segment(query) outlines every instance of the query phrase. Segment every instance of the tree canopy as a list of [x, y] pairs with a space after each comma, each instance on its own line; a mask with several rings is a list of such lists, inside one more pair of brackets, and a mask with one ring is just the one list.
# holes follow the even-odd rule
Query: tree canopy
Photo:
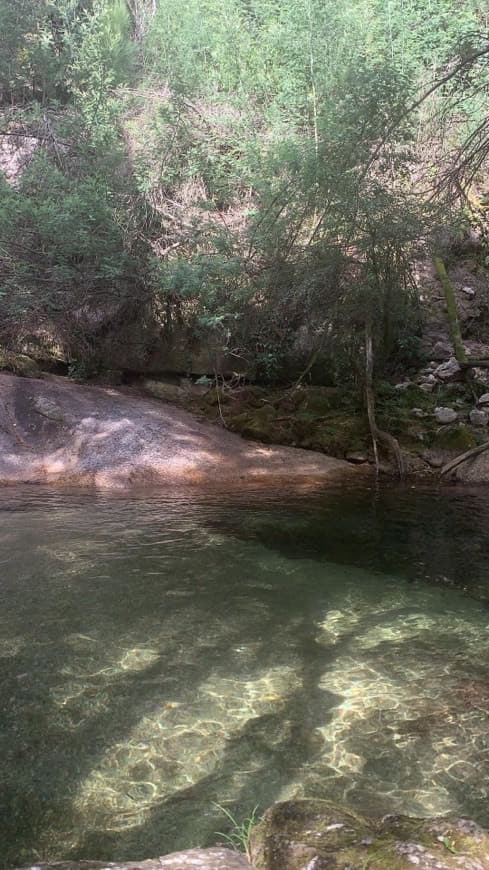
[[367, 320], [373, 324], [377, 365], [393, 365], [400, 353], [413, 354], [418, 321], [411, 266], [419, 251], [438, 244], [440, 224], [463, 230], [471, 189], [484, 190], [489, 147], [487, 10], [482, 0], [288, 0], [110, 0], [0, 0], [0, 142], [32, 143], [29, 165], [14, 181], [0, 178], [0, 340], [13, 344], [40, 329], [60, 342], [69, 358], [96, 359], [99, 330], [150, 318], [164, 328], [181, 318], [191, 331], [211, 331], [218, 342], [251, 362], [265, 379], [278, 377], [299, 329], [307, 329], [317, 346], [330, 346], [332, 367], [352, 372]]

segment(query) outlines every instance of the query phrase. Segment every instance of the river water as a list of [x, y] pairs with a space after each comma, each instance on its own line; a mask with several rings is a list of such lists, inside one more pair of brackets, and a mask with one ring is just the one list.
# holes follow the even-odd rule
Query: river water
[[386, 488], [330, 488], [320, 495], [300, 498], [289, 494], [200, 497], [196, 492], [146, 492], [130, 496], [54, 492], [39, 488], [2, 490], [0, 503], [0, 866], [7, 868], [58, 858], [135, 859], [217, 842], [227, 823], [217, 803], [242, 819], [254, 809], [293, 796], [321, 796], [369, 813], [464, 814], [489, 825], [489, 490]]

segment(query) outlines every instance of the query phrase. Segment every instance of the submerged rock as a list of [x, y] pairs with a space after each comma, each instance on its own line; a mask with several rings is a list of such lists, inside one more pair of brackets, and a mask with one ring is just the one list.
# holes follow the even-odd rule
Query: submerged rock
[[325, 801], [304, 799], [275, 804], [266, 812], [262, 822], [253, 830], [251, 841], [251, 859], [256, 870], [322, 870], [328, 868], [339, 870], [400, 870], [414, 866], [424, 870], [486, 870], [489, 866], [489, 833], [470, 820], [447, 817], [424, 820], [395, 815], [369, 819]]

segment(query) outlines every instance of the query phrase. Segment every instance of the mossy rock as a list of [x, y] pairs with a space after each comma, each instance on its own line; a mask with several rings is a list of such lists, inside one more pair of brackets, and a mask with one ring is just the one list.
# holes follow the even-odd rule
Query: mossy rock
[[435, 405], [440, 403], [438, 393], [427, 393], [421, 390], [419, 386], [412, 384], [407, 390], [394, 390], [388, 393], [384, 392], [378, 394], [377, 401], [377, 411], [386, 415], [408, 415], [413, 407], [417, 407], [427, 411], [434, 409]]
[[184, 392], [178, 384], [155, 380], [156, 379], [145, 379], [142, 383], [142, 387], [145, 392], [151, 396], [158, 399], [169, 402], [176, 403], [180, 402], [184, 396]]
[[310, 431], [307, 436], [302, 439], [300, 446], [326, 453], [326, 454], [343, 458], [348, 451], [362, 451], [370, 446], [370, 438], [366, 421], [363, 415], [355, 416], [345, 414], [343, 415], [337, 412], [320, 421], [316, 420], [310, 427]]
[[324, 387], [318, 386], [303, 388], [296, 391], [300, 408], [317, 417], [324, 416], [348, 403], [349, 399], [343, 392], [336, 388], [332, 387]]
[[5, 370], [22, 377], [35, 378], [40, 378], [42, 373], [37, 363], [27, 355], [23, 354], [18, 354], [8, 351], [0, 350], [0, 370]]
[[240, 414], [234, 415], [227, 418], [227, 422], [232, 430], [238, 432], [244, 436], [270, 443], [280, 437], [275, 425], [276, 413], [275, 409], [270, 405], [263, 405], [262, 407], [256, 408], [251, 408]]
[[432, 440], [432, 446], [438, 449], [443, 449], [463, 452], [477, 446], [478, 441], [474, 433], [469, 427], [464, 424], [459, 424], [454, 426], [444, 427], [436, 432]]
[[404, 870], [415, 865], [422, 870], [449, 870], [462, 867], [466, 870], [483, 870], [489, 866], [489, 834], [474, 823], [464, 819], [444, 817], [428, 820], [396, 816], [387, 816], [383, 818], [367, 818], [326, 801], [305, 799], [274, 804], [265, 814], [261, 823], [254, 828], [251, 836], [250, 849], [253, 866], [260, 870], [303, 870], [308, 867], [344, 870]]

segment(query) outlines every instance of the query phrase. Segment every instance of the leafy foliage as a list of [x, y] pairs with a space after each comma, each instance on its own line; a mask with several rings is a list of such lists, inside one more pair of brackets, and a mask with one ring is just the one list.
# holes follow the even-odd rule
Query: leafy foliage
[[397, 367], [402, 347], [414, 354], [418, 321], [411, 265], [421, 246], [429, 246], [432, 226], [452, 218], [463, 191], [483, 172], [487, 154], [487, 55], [483, 49], [484, 11], [477, 0], [458, 4], [456, 16], [448, 0], [390, 0], [340, 0], [187, 0], [0, 0], [0, 130], [38, 143], [27, 170], [3, 186], [0, 204], [0, 305], [2, 341], [18, 343], [41, 324], [78, 358], [97, 355], [101, 333], [139, 316], [150, 340], [179, 321], [194, 335], [212, 334], [221, 347], [246, 358], [268, 380], [287, 376], [285, 361], [319, 352], [328, 376], [355, 379], [366, 320], [372, 323], [378, 370]]

